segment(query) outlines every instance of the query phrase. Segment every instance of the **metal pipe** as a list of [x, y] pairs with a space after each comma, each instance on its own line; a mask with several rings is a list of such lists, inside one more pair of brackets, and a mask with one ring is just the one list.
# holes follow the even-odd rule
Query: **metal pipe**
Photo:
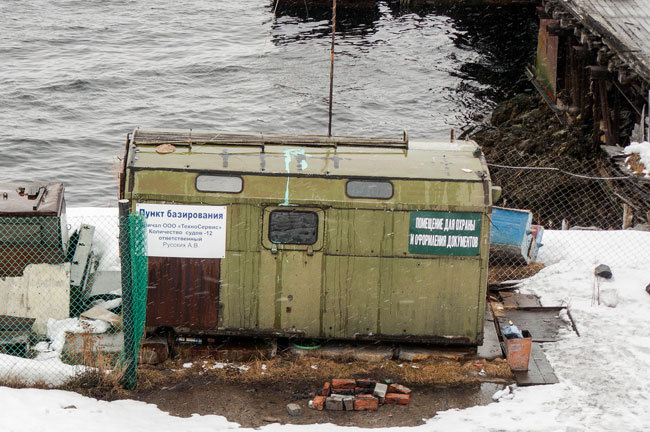
[[332, 137], [332, 115], [333, 93], [333, 84], [334, 62], [335, 35], [336, 27], [336, 0], [333, 0], [332, 13], [332, 28], [331, 51], [330, 74], [329, 101], [329, 110], [328, 133], [328, 137]]
[[131, 260], [130, 230], [129, 217], [130, 209], [129, 200], [125, 199], [118, 200], [119, 214], [119, 238], [121, 270], [122, 303], [123, 311], [124, 349], [124, 362], [125, 372], [121, 382], [125, 389], [134, 389], [136, 384], [137, 376], [137, 360], [135, 357], [135, 339], [133, 321], [132, 298], [132, 288], [133, 282]]

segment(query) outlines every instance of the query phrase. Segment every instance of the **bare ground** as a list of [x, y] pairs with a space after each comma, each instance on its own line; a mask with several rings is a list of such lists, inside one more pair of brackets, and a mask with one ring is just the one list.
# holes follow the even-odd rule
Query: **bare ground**
[[[437, 360], [415, 363], [389, 361], [381, 363], [366, 363], [360, 362], [344, 363], [321, 359], [295, 359], [278, 358], [271, 360], [232, 364], [217, 363], [211, 360], [194, 361], [188, 369], [180, 363], [168, 362], [161, 367], [141, 370], [138, 389], [119, 396], [155, 404], [162, 410], [176, 416], [187, 417], [193, 414], [222, 416], [245, 427], [259, 427], [272, 422], [299, 424], [327, 423], [365, 427], [415, 426], [424, 423], [423, 419], [431, 418], [439, 411], [454, 408], [463, 408], [490, 403], [492, 394], [513, 380], [507, 364], [501, 360], [490, 362]], [[348, 377], [387, 380], [407, 385], [413, 390], [410, 404], [406, 406], [384, 405], [376, 412], [348, 412], [316, 411], [308, 408], [308, 403], [327, 379]], [[293, 402], [299, 404], [303, 410], [302, 416], [292, 417], [287, 413], [286, 405]]]

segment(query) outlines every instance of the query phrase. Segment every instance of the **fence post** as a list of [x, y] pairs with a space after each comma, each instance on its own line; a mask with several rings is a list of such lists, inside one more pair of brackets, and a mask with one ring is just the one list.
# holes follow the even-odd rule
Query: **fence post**
[[132, 272], [131, 237], [129, 215], [130, 211], [129, 204], [129, 200], [123, 199], [118, 201], [119, 209], [119, 226], [120, 228], [119, 235], [121, 270], [122, 302], [124, 342], [124, 363], [125, 369], [122, 384], [125, 389], [135, 389], [137, 378], [137, 360], [135, 357], [135, 338], [133, 321], [132, 298], [132, 289], [133, 281]]

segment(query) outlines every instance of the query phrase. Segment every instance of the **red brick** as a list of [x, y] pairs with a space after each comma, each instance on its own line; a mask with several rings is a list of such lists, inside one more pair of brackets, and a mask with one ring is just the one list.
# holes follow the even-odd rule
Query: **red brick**
[[331, 391], [331, 384], [329, 381], [325, 383], [321, 391], [321, 395], [326, 397], [330, 395]]
[[350, 389], [354, 390], [356, 386], [356, 381], [353, 379], [333, 379], [332, 382], [332, 387], [334, 390], [341, 389]]
[[398, 384], [390, 384], [389, 387], [388, 392], [391, 393], [411, 394], [411, 389], [402, 385]]
[[377, 380], [367, 379], [358, 379], [357, 382], [357, 386], [365, 388], [373, 388], [373, 390], [375, 386], [378, 381]]
[[372, 388], [356, 387], [354, 391], [355, 396], [356, 395], [363, 394], [372, 394], [373, 390]]
[[385, 399], [385, 403], [390, 404], [394, 403], [397, 404], [402, 405], [406, 405], [409, 403], [410, 399], [410, 395], [406, 394], [394, 393], [387, 393]]
[[354, 404], [354, 411], [363, 411], [367, 410], [372, 411], [378, 411], [378, 399], [371, 395], [359, 395], [355, 397]]
[[315, 396], [313, 400], [312, 401], [312, 408], [321, 411], [324, 409], [325, 402], [327, 398], [324, 396]]

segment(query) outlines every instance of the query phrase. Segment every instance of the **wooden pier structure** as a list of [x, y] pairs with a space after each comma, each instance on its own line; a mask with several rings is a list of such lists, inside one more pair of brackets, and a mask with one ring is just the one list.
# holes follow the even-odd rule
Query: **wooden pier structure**
[[593, 139], [595, 147], [605, 144], [609, 146], [625, 146], [631, 141], [647, 139], [648, 103], [650, 84], [650, 0], [543, 0], [538, 8], [540, 23], [537, 57], [535, 69], [528, 74], [552, 106], [569, 121], [593, 122]]

